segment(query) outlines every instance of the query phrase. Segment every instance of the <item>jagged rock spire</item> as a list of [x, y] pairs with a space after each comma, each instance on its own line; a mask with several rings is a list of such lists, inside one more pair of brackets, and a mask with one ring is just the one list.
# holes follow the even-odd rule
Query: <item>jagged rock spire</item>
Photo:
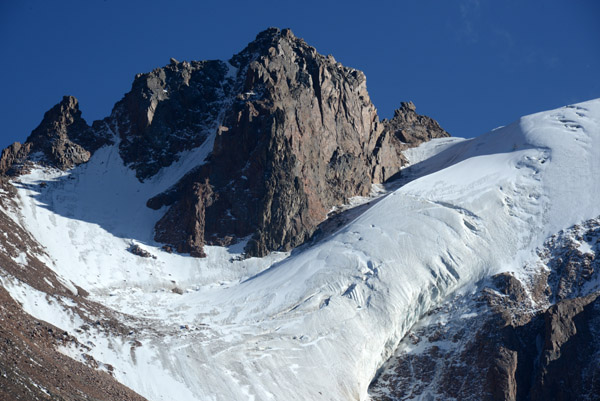
[[64, 96], [62, 100], [47, 112], [38, 127], [34, 129], [23, 145], [16, 143], [3, 151], [0, 161], [0, 171], [5, 174], [17, 173], [28, 161], [35, 161], [44, 165], [65, 170], [88, 161], [92, 153], [101, 146], [107, 143], [107, 139], [96, 134], [81, 116], [77, 99], [72, 96]]

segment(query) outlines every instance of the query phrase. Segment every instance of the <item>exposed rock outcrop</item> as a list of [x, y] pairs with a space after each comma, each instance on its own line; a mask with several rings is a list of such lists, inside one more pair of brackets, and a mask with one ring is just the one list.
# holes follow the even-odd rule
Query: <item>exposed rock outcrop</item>
[[373, 153], [373, 182], [384, 182], [394, 178], [394, 176], [406, 162], [406, 159], [402, 153], [405, 150], [419, 145], [432, 139], [437, 138], [449, 137], [450, 134], [443, 130], [437, 122], [429, 117], [417, 114], [415, 105], [411, 102], [402, 102], [400, 109], [395, 110], [393, 119], [388, 120], [386, 119], [381, 122], [383, 132], [378, 136], [377, 145]]
[[[408, 146], [390, 138], [396, 134], [386, 132], [367, 93], [365, 76], [362, 72], [342, 66], [330, 56], [324, 56], [288, 31], [271, 28], [259, 34], [254, 42], [230, 60], [237, 73], [231, 106], [226, 109], [222, 125], [218, 128], [213, 150], [207, 165], [188, 176], [165, 196], [164, 194], [150, 200], [148, 206], [155, 208], [172, 204], [167, 216], [157, 226], [157, 241], [170, 239], [177, 249], [187, 249], [196, 254], [202, 254], [201, 244], [206, 243], [225, 244], [247, 236], [252, 236], [246, 248], [248, 255], [261, 256], [273, 250], [288, 250], [306, 241], [331, 208], [346, 203], [351, 196], [368, 195], [372, 182], [382, 182], [397, 173], [402, 165], [400, 151]], [[198, 209], [191, 206], [195, 193], [184, 188], [196, 182], [211, 186], [214, 197], [201, 207], [205, 216], [202, 223], [175, 227], [175, 222], [197, 219]], [[405, 125], [414, 131], [424, 117], [416, 116], [413, 109], [404, 118]], [[429, 138], [439, 134], [431, 132]]]
[[0, 159], [0, 174], [5, 175], [14, 176], [23, 173], [26, 169], [25, 163], [30, 152], [32, 143], [26, 143], [22, 144], [19, 142], [15, 142], [3, 150]]
[[535, 378], [531, 391], [531, 401], [538, 401], [551, 399], [558, 400], [573, 400], [596, 399], [600, 396], [600, 366], [598, 362], [600, 355], [600, 345], [597, 340], [597, 336], [600, 331], [600, 293], [596, 292], [587, 296], [563, 300], [554, 305], [544, 313], [543, 345]]
[[212, 151], [208, 160], [196, 160], [196, 167], [165, 193], [159, 194], [147, 202], [150, 208], [171, 207], [155, 226], [155, 238], [169, 248], [197, 256], [204, 256], [204, 243], [225, 245], [249, 237], [246, 249], [248, 255], [261, 256], [275, 250], [289, 250], [305, 242], [332, 209], [348, 202], [350, 197], [369, 195], [372, 184], [385, 182], [399, 172], [404, 162], [402, 151], [432, 138], [448, 135], [434, 120], [417, 114], [413, 103], [403, 103], [392, 119], [381, 122], [367, 92], [365, 75], [360, 71], [343, 66], [332, 57], [322, 55], [287, 29], [269, 28], [227, 62], [220, 61], [180, 62], [172, 58], [169, 65], [135, 77], [131, 89], [114, 107], [110, 116], [89, 126], [82, 118], [75, 98], [69, 97], [47, 112], [42, 122], [23, 145], [17, 143], [4, 150], [0, 163], [1, 176], [14, 176], [26, 171], [29, 164], [35, 162], [65, 170], [86, 162], [96, 149], [118, 137], [120, 155], [127, 166], [134, 170], [139, 180], [144, 181], [179, 159], [181, 153], [201, 146], [213, 134]]
[[100, 147], [110, 141], [107, 137], [97, 135], [81, 116], [77, 99], [71, 96], [64, 96], [62, 101], [46, 112], [40, 125], [33, 131], [24, 144], [15, 143], [4, 150], [0, 162], [0, 173], [4, 174], [13, 175], [23, 172], [28, 162], [37, 162], [43, 165], [65, 170], [88, 161], [92, 153]]
[[402, 102], [400, 108], [395, 110], [393, 118], [389, 120], [383, 120], [382, 124], [384, 125], [386, 131], [389, 131], [398, 140], [404, 145], [404, 149], [411, 147], [417, 146], [422, 143], [435, 138], [449, 137], [451, 135], [440, 127], [439, 123], [431, 118], [426, 116], [420, 115], [416, 113], [416, 106], [411, 102]]
[[176, 202], [158, 222], [156, 226], [155, 240], [170, 244], [176, 251], [182, 253], [190, 253], [191, 256], [198, 257], [203, 257], [207, 255], [203, 252], [205, 225], [206, 208], [212, 205], [213, 199], [213, 194], [212, 189], [207, 180], [201, 184], [196, 182], [188, 186], [183, 186], [184, 193], [181, 195], [181, 199]]
[[[420, 353], [401, 352], [391, 360], [385, 372], [374, 382], [371, 397], [375, 400], [393, 400], [427, 394], [427, 399], [442, 400], [453, 398], [464, 400], [598, 400], [600, 392], [600, 345], [596, 340], [600, 330], [600, 257], [600, 217], [552, 236], [539, 251], [540, 268], [530, 281], [523, 281], [509, 273], [496, 275], [474, 300], [459, 298], [436, 312], [444, 323], [436, 323], [417, 329], [405, 341], [422, 342]], [[461, 323], [445, 324], [454, 320]]]
[[229, 98], [234, 79], [228, 72], [234, 68], [221, 61], [179, 62], [171, 58], [171, 63], [163, 68], [158, 68], [149, 73], [136, 75], [130, 91], [116, 104], [110, 117], [104, 120], [107, 126], [121, 137], [120, 152], [124, 162], [133, 169], [140, 180], [146, 179], [177, 160], [180, 152], [194, 148], [202, 144], [208, 135], [216, 129], [217, 120]]

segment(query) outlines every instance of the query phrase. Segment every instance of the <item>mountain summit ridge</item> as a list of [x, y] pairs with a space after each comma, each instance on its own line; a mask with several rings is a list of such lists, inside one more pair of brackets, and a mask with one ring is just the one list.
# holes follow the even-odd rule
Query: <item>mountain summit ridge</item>
[[[401, 151], [433, 138], [449, 136], [434, 120], [416, 114], [415, 108], [402, 108], [404, 121], [399, 123], [400, 114], [381, 123], [367, 93], [365, 73], [342, 65], [331, 56], [323, 56], [288, 29], [268, 28], [228, 61], [171, 61], [167, 66], [136, 76], [131, 89], [114, 107], [110, 116], [89, 126], [81, 119], [76, 99], [68, 96], [57, 107], [64, 113], [54, 117], [64, 122], [47, 127], [46, 118], [27, 140], [32, 152], [41, 151], [40, 162], [65, 170], [86, 162], [101, 145], [118, 141], [120, 156], [142, 182], [178, 160], [182, 153], [213, 139], [212, 153], [170, 189], [149, 199], [148, 206], [154, 209], [170, 207], [155, 227], [155, 239], [170, 249], [200, 257], [205, 257], [204, 244], [228, 245], [250, 237], [245, 250], [249, 256], [263, 256], [274, 250], [289, 250], [308, 240], [331, 209], [346, 204], [351, 197], [369, 195], [372, 184], [385, 182], [399, 172], [404, 160]], [[6, 150], [0, 165], [5, 173], [26, 159], [22, 147]], [[38, 139], [40, 130], [49, 133], [48, 146]]]

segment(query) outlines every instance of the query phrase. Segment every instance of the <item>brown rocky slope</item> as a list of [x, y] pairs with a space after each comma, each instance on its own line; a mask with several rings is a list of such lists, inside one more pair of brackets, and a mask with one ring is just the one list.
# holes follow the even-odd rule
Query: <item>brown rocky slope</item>
[[[85, 353], [86, 346], [79, 343], [73, 335], [46, 322], [37, 319], [25, 312], [20, 304], [13, 299], [6, 288], [13, 283], [23, 283], [33, 291], [40, 291], [48, 302], [66, 302], [63, 306], [73, 310], [87, 325], [109, 330], [116, 336], [124, 336], [130, 330], [115, 320], [111, 311], [87, 299], [87, 293], [78, 287], [74, 294], [37, 255], [43, 255], [44, 251], [29, 234], [4, 213], [0, 212], [0, 246], [3, 251], [0, 255], [0, 400], [21, 400], [25, 401], [44, 400], [62, 401], [67, 400], [79, 401], [90, 400], [140, 401], [146, 400], [114, 379], [111, 365], [104, 365], [102, 370], [94, 358]], [[79, 347], [86, 364], [75, 360], [59, 351], [61, 347]], [[26, 254], [27, 264], [20, 264], [14, 260], [20, 254]], [[10, 202], [2, 195], [0, 201], [2, 208], [10, 207]], [[98, 316], [98, 321], [91, 321], [89, 316]]]

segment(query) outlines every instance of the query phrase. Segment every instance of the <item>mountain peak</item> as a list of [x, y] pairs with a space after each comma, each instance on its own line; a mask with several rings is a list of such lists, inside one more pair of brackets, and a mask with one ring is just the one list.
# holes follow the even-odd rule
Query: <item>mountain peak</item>
[[79, 103], [77, 98], [71, 95], [64, 95], [62, 99], [55, 107], [60, 107], [64, 109], [74, 109], [79, 110]]
[[281, 29], [277, 27], [270, 27], [257, 34], [255, 41], [276, 40], [281, 38], [288, 39], [297, 39], [293, 33], [290, 28], [285, 28]]
[[[49, 110], [45, 113], [41, 123], [38, 126], [33, 132], [39, 132], [44, 129], [46, 129], [54, 135], [61, 136], [62, 128], [82, 119], [78, 99], [70, 95], [64, 95], [60, 102], [56, 104]], [[31, 135], [29, 136], [28, 141], [31, 139]], [[36, 136], [32, 133], [34, 137]]]
[[[211, 155], [206, 164], [191, 172], [172, 188], [148, 200], [148, 206], [155, 209], [170, 205], [169, 210], [155, 227], [155, 239], [182, 253], [204, 256], [203, 243], [226, 245], [251, 235], [246, 248], [247, 255], [261, 256], [275, 250], [290, 250], [309, 239], [330, 210], [347, 202], [350, 197], [368, 195], [372, 184], [385, 181], [398, 172], [403, 162], [399, 146], [404, 149], [407, 145], [389, 139], [378, 119], [376, 110], [369, 97], [364, 74], [357, 70], [343, 66], [332, 58], [322, 55], [288, 29], [268, 28], [229, 62], [236, 67], [235, 81], [228, 86], [231, 103], [227, 105], [217, 130]], [[196, 222], [185, 226], [177, 223], [182, 221]]]
[[243, 68], [244, 65], [248, 65], [252, 61], [261, 56], [271, 57], [278, 53], [273, 51], [274, 49], [278, 49], [280, 44], [284, 42], [291, 44], [309, 47], [302, 39], [296, 37], [289, 28], [281, 29], [274, 27], [270, 27], [258, 34], [255, 39], [251, 42], [241, 51], [233, 56], [229, 61], [229, 63], [238, 68]]
[[389, 131], [393, 133], [395, 138], [410, 146], [415, 146], [430, 139], [435, 138], [449, 137], [450, 135], [433, 119], [427, 116], [417, 114], [415, 104], [411, 101], [406, 102], [401, 102], [401, 107], [394, 112], [394, 117], [390, 120], [384, 120], [383, 123]]
[[[404, 160], [400, 153], [407, 145], [393, 140], [379, 120], [366, 88], [366, 78], [361, 71], [341, 65], [333, 57], [320, 54], [290, 30], [271, 27], [263, 31], [228, 63], [219, 60], [182, 62], [172, 59], [167, 66], [136, 76], [130, 91], [115, 106], [110, 116], [89, 127], [81, 116], [76, 98], [67, 96], [47, 113], [39, 127], [29, 137], [27, 146], [8, 152], [6, 161], [20, 158], [24, 153], [40, 155], [39, 162], [65, 170], [87, 161], [95, 150], [114, 135], [119, 136], [118, 150], [122, 160], [142, 182], [178, 161], [186, 152], [206, 145], [212, 146], [209, 159], [187, 160], [188, 171], [181, 172], [182, 179], [149, 200], [146, 205], [154, 209], [169, 205], [169, 210], [155, 226], [155, 239], [182, 253], [202, 256], [204, 243], [225, 245], [252, 236], [246, 249], [249, 255], [264, 255], [274, 250], [289, 250], [309, 239], [330, 210], [347, 202], [350, 197], [368, 195], [372, 184], [386, 181], [400, 170]], [[421, 124], [418, 118], [410, 127]]]
[[407, 101], [409, 102], [401, 102], [401, 106], [400, 109], [395, 110], [395, 115], [397, 115], [407, 111], [411, 111], [415, 112], [416, 111], [416, 107], [412, 101]]
[[73, 96], [63, 96], [62, 100], [45, 113], [41, 123], [32, 132], [23, 145], [12, 146], [6, 149], [2, 154], [1, 166], [0, 170], [4, 173], [20, 173], [29, 160], [64, 170], [88, 161], [92, 152], [106, 142], [98, 140], [81, 115], [78, 104], [78, 100]]

